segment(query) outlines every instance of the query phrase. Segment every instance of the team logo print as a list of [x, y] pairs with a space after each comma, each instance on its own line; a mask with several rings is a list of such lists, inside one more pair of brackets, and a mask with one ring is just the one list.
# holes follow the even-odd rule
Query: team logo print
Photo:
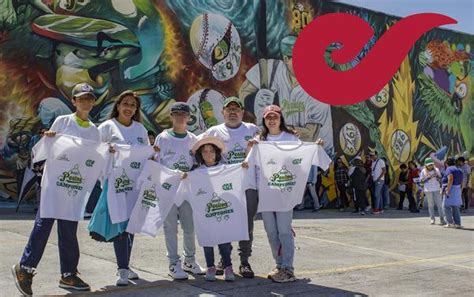
[[137, 162], [135, 161], [130, 163], [130, 167], [134, 169], [140, 169], [141, 165], [141, 162]]
[[169, 191], [172, 186], [170, 183], [165, 182], [165, 183], [162, 184], [162, 187], [167, 190]]
[[75, 164], [73, 168], [71, 170], [63, 172], [59, 177], [57, 183], [55, 184], [59, 187], [62, 187], [67, 189], [67, 194], [71, 197], [76, 196], [83, 188], [84, 180], [79, 170], [79, 165]]
[[244, 137], [245, 141], [248, 141], [252, 139], [253, 137], [251, 135], [247, 135]]
[[282, 166], [281, 170], [277, 172], [272, 175], [268, 184], [268, 186], [273, 187], [278, 187], [283, 193], [284, 191], [291, 192], [293, 188], [293, 187], [296, 183], [296, 175], [292, 174], [291, 172], [287, 170], [286, 166]]
[[190, 168], [187, 161], [186, 157], [183, 155], [181, 155], [178, 161], [173, 164], [173, 169], [178, 170], [185, 172], [186, 172], [190, 170]]
[[274, 159], [270, 159], [266, 164], [267, 165], [276, 165], [277, 164]]
[[137, 141], [142, 144], [144, 144], [144, 139], [141, 137], [137, 137]]
[[150, 188], [146, 189], [143, 191], [141, 203], [143, 208], [154, 208], [158, 205], [157, 204], [159, 201], [156, 191], [156, 184], [153, 184]]
[[301, 164], [302, 160], [302, 158], [296, 158], [298, 159], [294, 159], [292, 162], [292, 164], [296, 165]]
[[62, 154], [58, 156], [57, 159], [58, 160], [64, 161], [68, 161], [68, 162], [70, 161], [66, 154]]
[[222, 189], [225, 191], [229, 191], [233, 189], [233, 187], [232, 183], [227, 183], [222, 185]]
[[201, 188], [199, 188], [198, 193], [197, 191], [196, 196], [207, 194], [208, 193]]
[[227, 157], [226, 159], [228, 164], [234, 164], [243, 162], [245, 158], [245, 149], [238, 143], [237, 142], [234, 146], [234, 148], [227, 153]]
[[88, 167], [93, 167], [95, 162], [95, 160], [94, 160], [89, 159], [85, 161], [85, 165]]
[[210, 218], [215, 217], [218, 222], [222, 222], [222, 219], [226, 220], [226, 221], [230, 219], [230, 214], [234, 212], [234, 211], [231, 207], [232, 203], [224, 200], [223, 198], [219, 197], [217, 193], [214, 192], [213, 195], [212, 199], [207, 203], [206, 208], [206, 218]]
[[129, 192], [133, 190], [133, 182], [127, 175], [125, 171], [126, 170], [122, 168], [123, 171], [121, 175], [115, 179], [115, 183], [114, 185], [116, 194], [117, 193], [123, 193], [127, 194], [127, 192]]
[[177, 153], [175, 152], [170, 149], [166, 150], [168, 151], [165, 151], [163, 155], [166, 156], [170, 155], [174, 155]]

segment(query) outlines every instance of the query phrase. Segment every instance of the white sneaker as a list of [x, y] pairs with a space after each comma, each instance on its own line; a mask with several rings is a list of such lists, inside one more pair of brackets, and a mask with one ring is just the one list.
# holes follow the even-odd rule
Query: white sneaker
[[130, 268], [128, 270], [128, 279], [131, 280], [135, 280], [139, 279], [139, 275]]
[[435, 220], [433, 219], [431, 219], [430, 224], [433, 225], [435, 224]]
[[205, 269], [199, 265], [196, 261], [189, 261], [191, 262], [184, 261], [182, 265], [182, 269], [186, 272], [193, 274], [199, 275], [203, 275], [206, 274], [206, 269]]
[[180, 261], [178, 261], [178, 262], [169, 266], [169, 270], [168, 275], [172, 277], [175, 280], [187, 280], [188, 278], [188, 274], [182, 270]]
[[128, 270], [126, 269], [118, 269], [117, 275], [118, 275], [117, 281], [116, 282], [116, 286], [128, 286], [128, 275], [129, 277]]

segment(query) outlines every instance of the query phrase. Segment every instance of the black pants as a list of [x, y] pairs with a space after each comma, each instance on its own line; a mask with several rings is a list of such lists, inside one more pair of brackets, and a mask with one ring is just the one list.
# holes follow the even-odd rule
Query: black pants
[[[367, 206], [366, 190], [355, 190], [356, 201], [356, 205], [357, 205], [360, 211], [365, 211], [365, 209]], [[357, 208], [356, 209], [357, 211]]]
[[469, 188], [466, 187], [462, 189], [462, 198], [464, 206], [464, 208], [466, 211], [469, 207], [470, 201], [469, 191]]
[[417, 208], [416, 203], [414, 199], [412, 189], [408, 189], [408, 191], [406, 192], [400, 192], [400, 199], [398, 207], [398, 209], [403, 209], [403, 203], [405, 199], [405, 197], [406, 195], [409, 201], [409, 210], [413, 211], [414, 209], [416, 212]]
[[343, 184], [337, 184], [337, 186], [339, 194], [339, 208], [345, 208], [349, 206], [349, 202], [347, 200], [347, 189], [345, 185]]

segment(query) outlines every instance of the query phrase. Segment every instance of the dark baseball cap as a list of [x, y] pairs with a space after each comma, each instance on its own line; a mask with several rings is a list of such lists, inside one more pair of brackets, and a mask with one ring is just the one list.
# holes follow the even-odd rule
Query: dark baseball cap
[[86, 83], [80, 83], [75, 85], [72, 91], [72, 96], [73, 98], [82, 96], [87, 94], [92, 96], [95, 98], [96, 98], [93, 87]]
[[190, 108], [188, 104], [183, 102], [176, 102], [172, 104], [171, 109], [171, 113], [178, 112], [183, 112], [190, 113]]
[[239, 98], [235, 96], [231, 96], [231, 97], [226, 98], [223, 104], [223, 107], [226, 108], [229, 104], [233, 102], [237, 104], [240, 108], [244, 108], [244, 104], [243, 103]]

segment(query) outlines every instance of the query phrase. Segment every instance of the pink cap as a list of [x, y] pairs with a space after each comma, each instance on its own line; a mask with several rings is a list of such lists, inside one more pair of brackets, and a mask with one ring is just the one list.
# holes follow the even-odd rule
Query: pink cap
[[281, 114], [281, 110], [279, 106], [275, 105], [269, 105], [264, 109], [263, 116], [265, 119], [269, 114], [273, 114], [272, 113], [280, 116]]

